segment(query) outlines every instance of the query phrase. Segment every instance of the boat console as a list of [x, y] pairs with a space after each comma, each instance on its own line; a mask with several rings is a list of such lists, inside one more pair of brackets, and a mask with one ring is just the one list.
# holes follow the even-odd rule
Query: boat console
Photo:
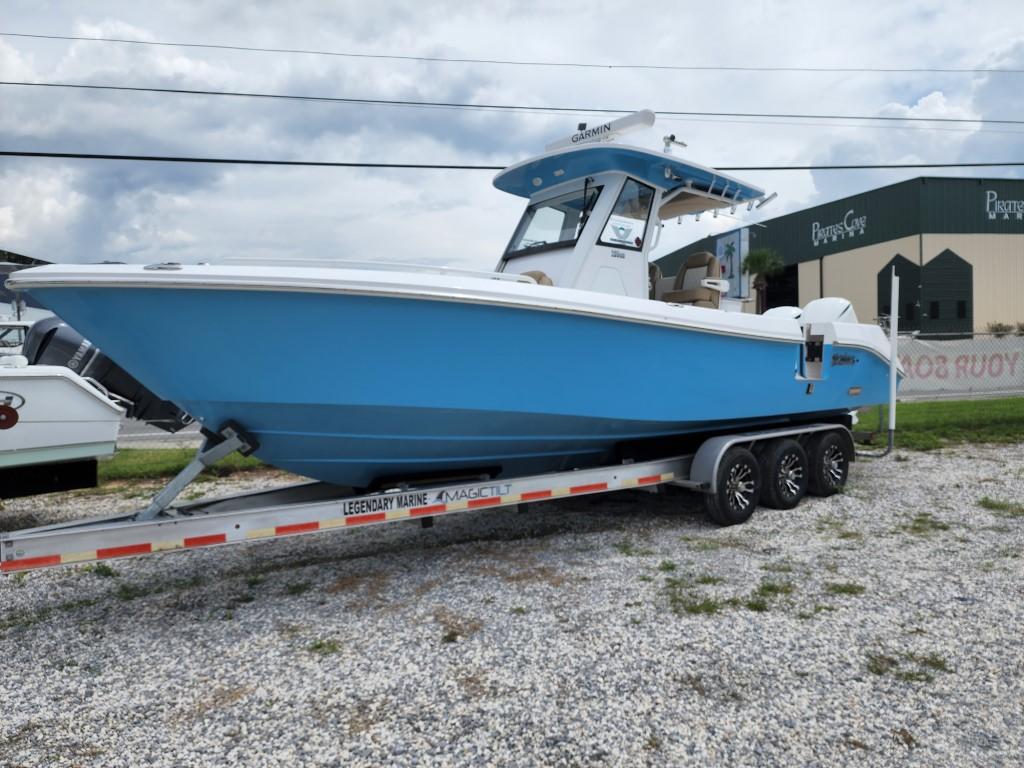
[[502, 273], [526, 274], [542, 284], [601, 293], [723, 309], [721, 296], [728, 291], [728, 282], [722, 280], [717, 259], [709, 253], [691, 257], [676, 276], [651, 276], [648, 256], [659, 239], [662, 219], [763, 201], [764, 191], [717, 171], [680, 160], [669, 153], [674, 140], [666, 140], [665, 153], [608, 142], [626, 130], [653, 125], [654, 114], [646, 110], [589, 130], [584, 124], [575, 135], [548, 146], [548, 152], [505, 169], [494, 178], [496, 188], [528, 199], [527, 207], [495, 271]]

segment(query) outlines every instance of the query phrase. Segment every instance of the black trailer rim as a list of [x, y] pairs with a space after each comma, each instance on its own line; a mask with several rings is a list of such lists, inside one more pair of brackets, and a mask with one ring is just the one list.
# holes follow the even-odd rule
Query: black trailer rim
[[792, 498], [800, 495], [804, 473], [804, 464], [797, 452], [789, 452], [784, 455], [778, 464], [777, 485], [780, 492], [787, 498]]
[[843, 481], [846, 457], [842, 449], [839, 445], [833, 444], [827, 447], [824, 453], [823, 462], [824, 478], [834, 487], [840, 485]]
[[754, 470], [747, 462], [742, 461], [733, 465], [730, 469], [726, 484], [726, 497], [731, 508], [736, 511], [745, 511], [752, 503], [756, 484], [754, 478]]

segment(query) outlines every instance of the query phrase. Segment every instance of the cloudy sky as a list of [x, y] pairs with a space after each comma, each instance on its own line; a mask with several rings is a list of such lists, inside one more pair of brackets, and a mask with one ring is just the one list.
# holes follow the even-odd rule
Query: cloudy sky
[[[340, 2], [135, 2], [104, 0], [83, 3], [6, 0], [0, 6], [0, 31], [410, 56], [657, 65], [748, 65], [758, 67], [1024, 68], [1024, 15], [1019, 0], [968, 5], [956, 2], [749, 2], [745, 4], [608, 2]], [[0, 160], [0, 248], [53, 261], [214, 261], [234, 257], [361, 259], [442, 263], [485, 269], [492, 268], [518, 217], [522, 202], [493, 189], [491, 172], [246, 167], [6, 158]], [[558, 107], [1024, 119], [1024, 74], [698, 72], [468, 64], [0, 37], [0, 81], [76, 83]], [[0, 87], [0, 149], [344, 161], [509, 164], [541, 151], [545, 143], [569, 134], [579, 121], [600, 122], [600, 113], [549, 115], [54, 89], [6, 85]], [[661, 119], [652, 130], [629, 137], [631, 142], [655, 148], [669, 131], [689, 143], [685, 156], [711, 166], [1024, 160], [1024, 126], [869, 124], [857, 121]], [[780, 197], [759, 213], [761, 219], [920, 174], [910, 171], [738, 173]], [[667, 226], [656, 256], [738, 222], [705, 218]], [[1019, 176], [1022, 169], [957, 170], [952, 175]]]

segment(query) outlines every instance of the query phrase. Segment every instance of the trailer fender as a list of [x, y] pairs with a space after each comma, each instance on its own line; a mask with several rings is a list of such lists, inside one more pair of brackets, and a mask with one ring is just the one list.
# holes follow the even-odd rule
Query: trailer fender
[[685, 486], [708, 493], [717, 492], [716, 483], [719, 466], [724, 455], [732, 446], [740, 445], [751, 449], [756, 443], [781, 437], [792, 437], [802, 439], [812, 434], [830, 431], [837, 431], [852, 449], [853, 443], [852, 434], [842, 425], [826, 423], [795, 427], [712, 437], [702, 443], [693, 458], [690, 476]]
[[727, 450], [732, 446], [751, 442], [750, 437], [735, 435], [725, 435], [711, 438], [702, 443], [694, 457], [691, 467], [690, 483], [706, 493], [716, 493], [716, 480], [719, 466], [722, 458]]

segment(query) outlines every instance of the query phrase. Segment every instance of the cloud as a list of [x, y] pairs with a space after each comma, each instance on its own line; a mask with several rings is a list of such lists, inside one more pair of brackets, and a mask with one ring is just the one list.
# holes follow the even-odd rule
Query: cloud
[[[1021, 114], [1023, 98], [1012, 77], [689, 72], [455, 64], [0, 38], [0, 70], [10, 79], [421, 100], [579, 107], [582, 114], [523, 114], [3, 87], [0, 144], [4, 148], [236, 157], [495, 164], [520, 160], [572, 129], [594, 107], [979, 117]], [[963, 14], [952, 1], [860, 5], [856, 21], [837, 30], [831, 10], [819, 3], [753, 4], [734, 14], [696, 3], [660, 10], [661, 23], [652, 26], [650, 14], [609, 2], [409, 3], [396, 0], [243, 4], [217, 0], [194, 5], [142, 6], [118, 0], [98, 0], [74, 18], [62, 19], [38, 4], [14, 1], [6, 10], [7, 27], [98, 36], [376, 53], [577, 62], [703, 64], [724, 60], [747, 65], [1021, 65], [1023, 45], [1009, 25], [994, 26], [985, 14]], [[55, 260], [212, 260], [250, 255], [428, 261], [488, 269], [496, 262], [523, 204], [492, 189], [489, 173], [316, 169], [11, 160], [0, 166], [0, 247]], [[750, 165], [929, 160], [1020, 155], [1019, 135], [979, 131], [930, 131], [830, 125], [788, 125], [697, 119], [660, 120], [656, 129], [630, 139], [657, 148], [661, 134], [675, 132], [691, 145], [684, 155], [704, 164]], [[658, 253], [750, 220], [908, 177], [911, 173], [826, 173], [736, 174], [781, 194], [775, 205], [739, 220], [707, 217], [664, 228]], [[993, 3], [990, 13], [1014, 13], [1015, 3]], [[905, 30], [912, 27], [918, 47], [907, 45]]]

